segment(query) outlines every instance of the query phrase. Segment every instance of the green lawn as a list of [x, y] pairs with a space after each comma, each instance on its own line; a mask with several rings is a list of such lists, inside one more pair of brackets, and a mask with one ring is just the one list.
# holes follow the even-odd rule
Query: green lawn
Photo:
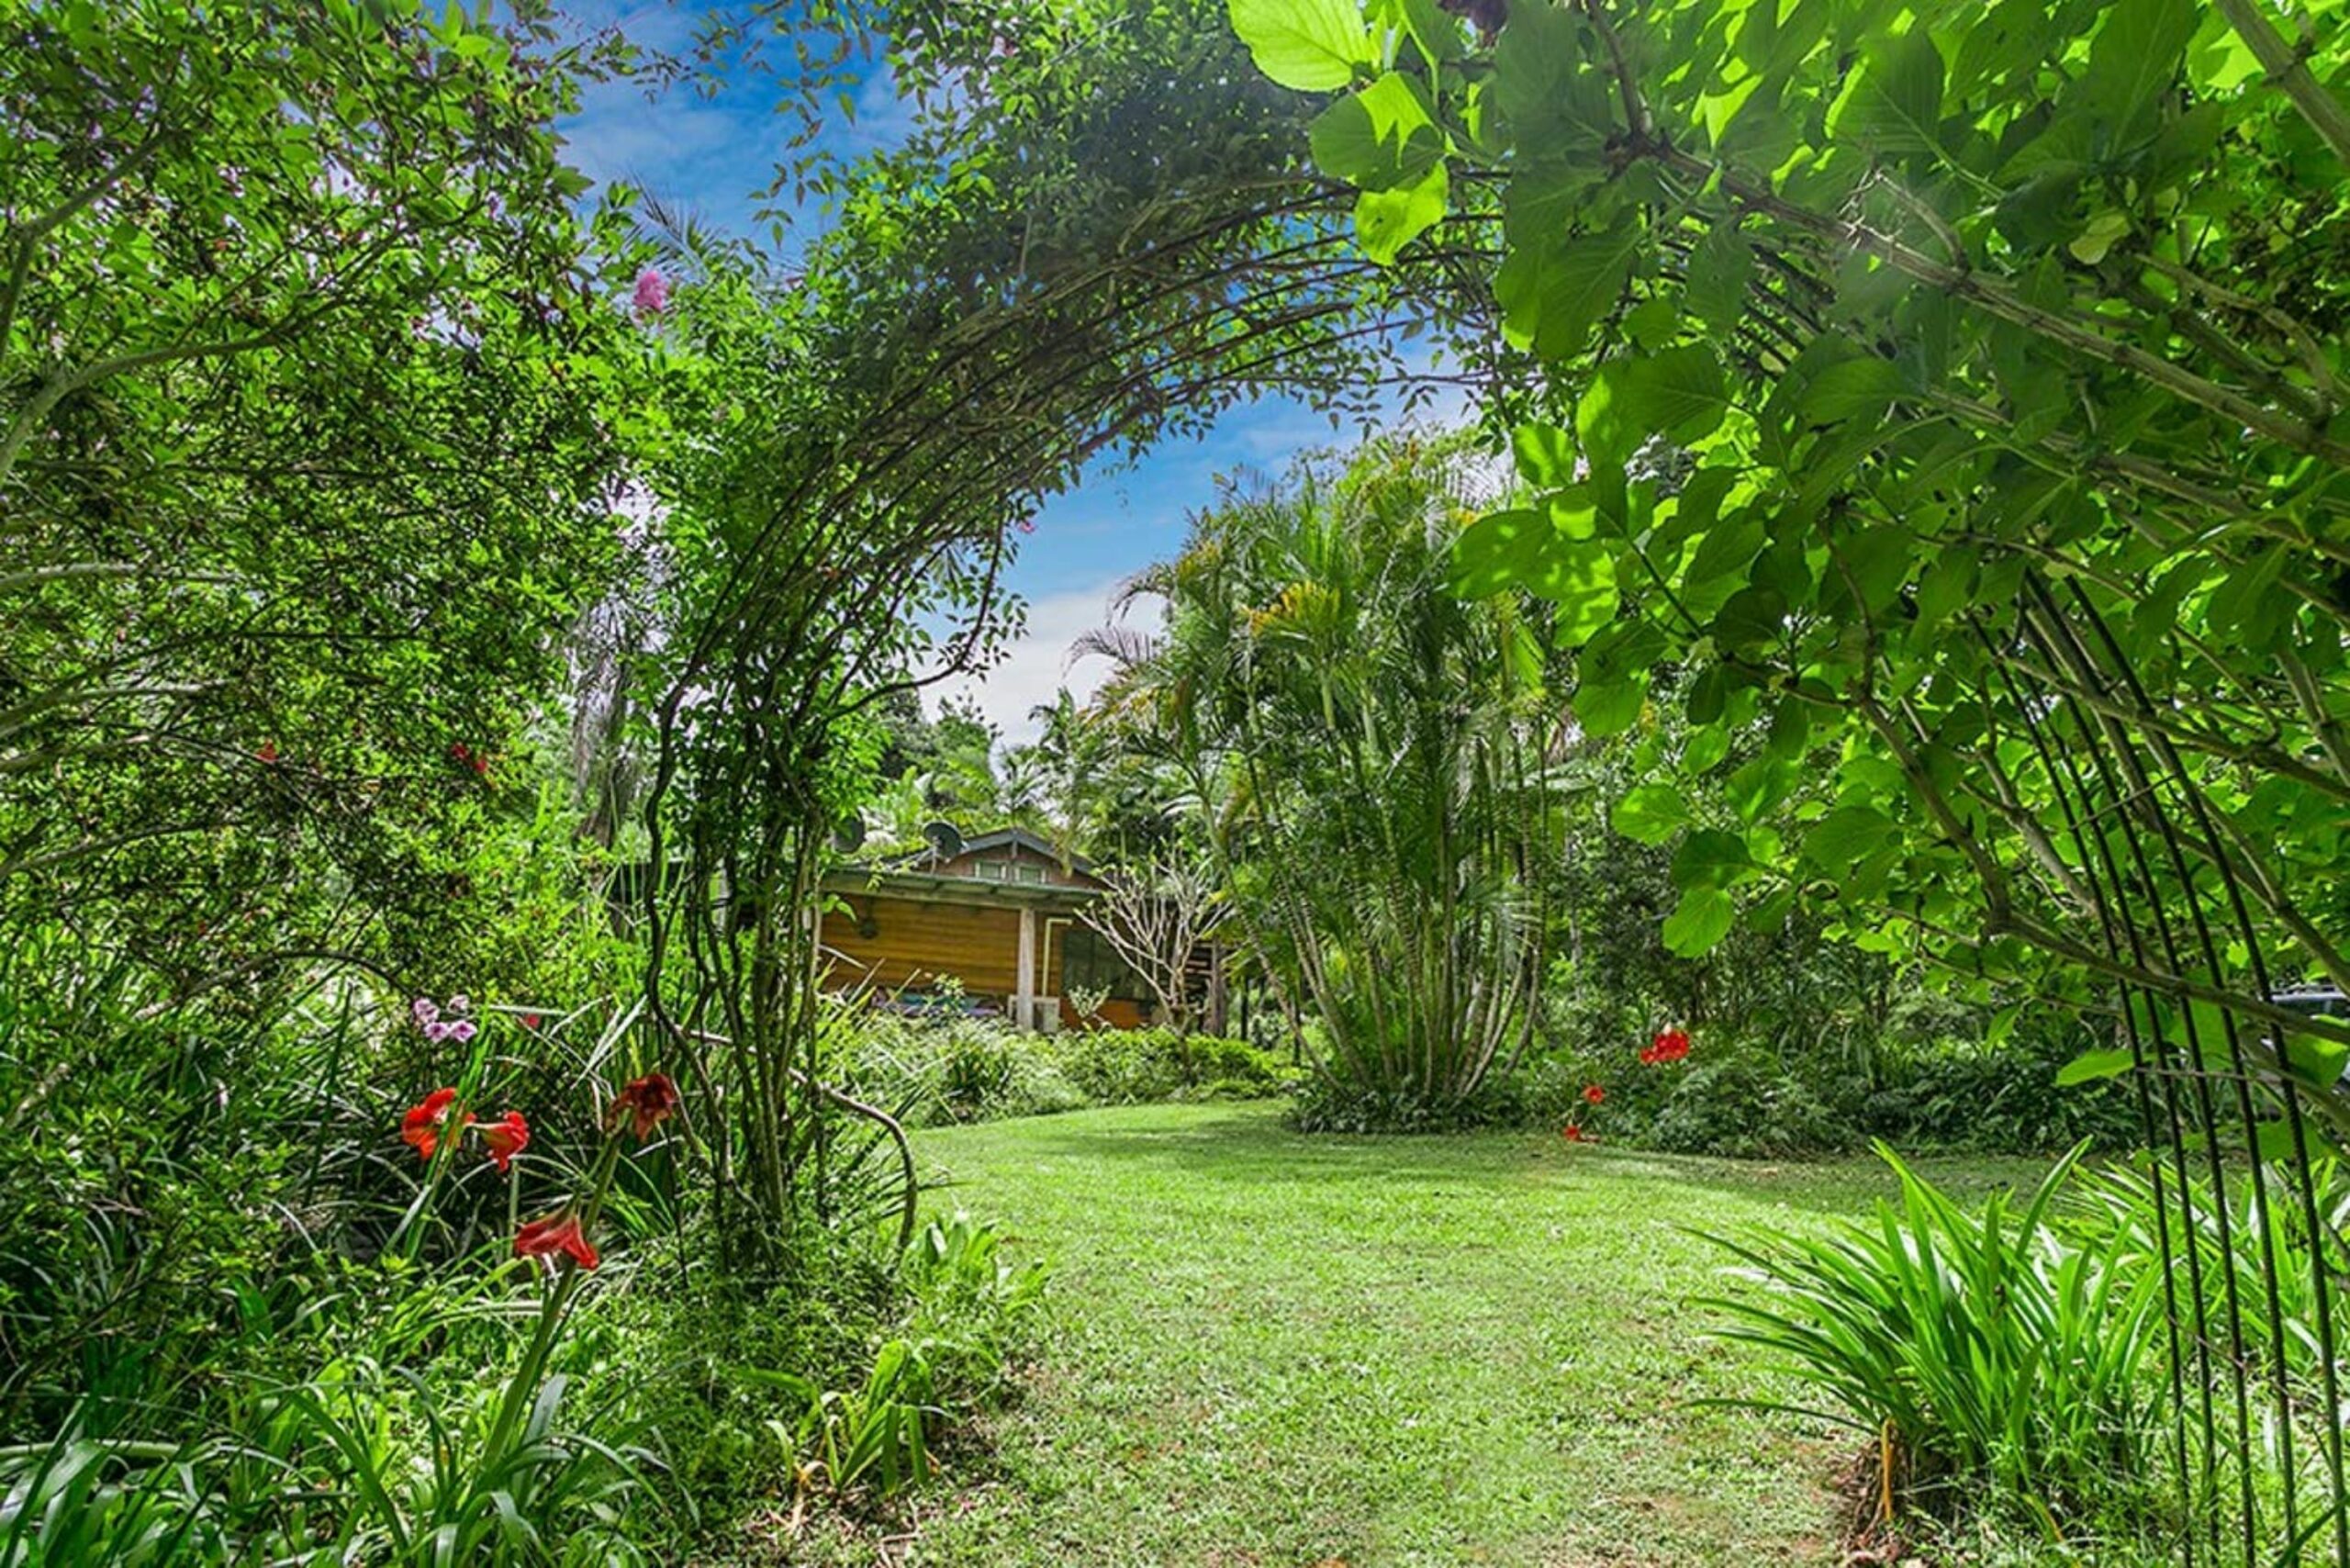
[[[1680, 1227], [1810, 1223], [1863, 1210], [1892, 1183], [1875, 1163], [1741, 1164], [1621, 1152], [1528, 1135], [1372, 1139], [1296, 1136], [1254, 1106], [1138, 1107], [936, 1131], [922, 1140], [933, 1174], [957, 1183], [933, 1201], [994, 1219], [1055, 1266], [1050, 1327], [1020, 1403], [991, 1423], [989, 1457], [969, 1462], [923, 1507], [908, 1562], [946, 1564], [1539, 1564], [1767, 1565], [1834, 1562], [1830, 1477], [1856, 1448], [1848, 1433], [1702, 1402], [1785, 1394], [1742, 1351], [1709, 1341], [1695, 1297], [1721, 1286], [1720, 1256]], [[2029, 1166], [1928, 1162], [1960, 1190], [2031, 1175]]]

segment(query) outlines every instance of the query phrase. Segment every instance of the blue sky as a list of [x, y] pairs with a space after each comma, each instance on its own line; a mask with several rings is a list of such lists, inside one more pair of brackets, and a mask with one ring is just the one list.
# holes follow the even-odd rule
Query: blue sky
[[[1181, 545], [1190, 514], [1214, 499], [1217, 476], [1248, 470], [1279, 471], [1294, 454], [1340, 440], [1322, 413], [1290, 399], [1268, 399], [1229, 411], [1202, 438], [1163, 444], [1129, 467], [1098, 464], [1075, 488], [1048, 501], [1023, 545], [1010, 582], [1027, 604], [1025, 633], [1002, 663], [985, 674], [933, 689], [973, 698], [1013, 741], [1034, 734], [1028, 712], [1064, 685], [1085, 696], [1103, 673], [1098, 664], [1069, 666], [1067, 650], [1079, 633], [1102, 623], [1118, 584]], [[795, 123], [777, 114], [774, 86], [744, 73], [728, 77], [714, 95], [677, 86], [649, 101], [641, 87], [610, 83], [590, 88], [580, 114], [563, 125], [569, 161], [599, 182], [626, 179], [711, 224], [767, 240], [752, 195], [771, 179]], [[643, 46], [677, 52], [689, 46], [702, 0], [574, 0], [558, 7], [569, 27], [583, 29], [616, 27]], [[906, 132], [909, 116], [884, 71], [875, 71], [859, 86], [854, 116], [827, 122], [822, 143], [847, 155], [889, 145]]]

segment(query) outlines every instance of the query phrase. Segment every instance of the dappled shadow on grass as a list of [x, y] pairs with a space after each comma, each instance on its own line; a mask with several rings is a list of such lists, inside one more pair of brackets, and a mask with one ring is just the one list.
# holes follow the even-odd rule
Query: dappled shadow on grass
[[[1816, 1160], [1741, 1160], [1666, 1154], [1605, 1145], [1570, 1146], [1545, 1134], [1518, 1130], [1380, 1136], [1299, 1133], [1283, 1125], [1279, 1102], [1192, 1107], [1120, 1107], [960, 1129], [934, 1145], [951, 1170], [966, 1149], [985, 1159], [993, 1128], [1015, 1128], [1022, 1157], [1179, 1174], [1194, 1182], [1224, 1186], [1361, 1183], [1406, 1188], [1470, 1187], [1495, 1193], [1539, 1185], [1662, 1183], [1684, 1189], [1713, 1189], [1742, 1206], [1763, 1203], [1832, 1215], [1859, 1215], [1874, 1196], [1893, 1197], [1898, 1187], [1889, 1170], [1871, 1155]], [[1915, 1167], [1964, 1201], [1989, 1190], [2028, 1186], [2046, 1169], [2046, 1160], [1942, 1157], [1913, 1160]]]

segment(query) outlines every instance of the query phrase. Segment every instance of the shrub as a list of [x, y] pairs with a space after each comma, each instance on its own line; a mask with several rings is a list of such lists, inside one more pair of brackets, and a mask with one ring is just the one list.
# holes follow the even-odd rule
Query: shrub
[[1068, 1078], [1095, 1104], [1125, 1104], [1173, 1100], [1203, 1100], [1263, 1097], [1284, 1092], [1298, 1076], [1278, 1055], [1244, 1039], [1197, 1034], [1183, 1036], [1164, 1026], [1133, 1031], [1101, 1031], [1049, 1036], [1047, 1047]]
[[2057, 1072], [2083, 1048], [2075, 1031], [2044, 1026], [2020, 1030], [2000, 1045], [1951, 1046], [1913, 1058], [1848, 1108], [1851, 1118], [1863, 1134], [1914, 1149], [1926, 1148], [1986, 1152], [2053, 1153], [2084, 1141], [2108, 1152], [2134, 1148], [2143, 1141], [2142, 1126], [2129, 1084], [2109, 1081], [2059, 1087]]
[[1447, 1133], [1522, 1124], [1528, 1119], [1528, 1103], [1514, 1084], [1489, 1077], [1474, 1094], [1452, 1103], [1432, 1102], [1420, 1093], [1362, 1087], [1325, 1079], [1313, 1079], [1300, 1089], [1288, 1119], [1299, 1131], [1358, 1135]]
[[2094, 1514], [2108, 1504], [2151, 1507], [2164, 1394], [2155, 1372], [2164, 1328], [2162, 1288], [2132, 1249], [2108, 1239], [2066, 1239], [2050, 1213], [2082, 1152], [2076, 1149], [2049, 1171], [2019, 1215], [1998, 1193], [1969, 1215], [1879, 1145], [1901, 1182], [1901, 1206], [1881, 1204], [1874, 1223], [1846, 1222], [1823, 1237], [1762, 1229], [1718, 1242], [1743, 1260], [1758, 1293], [1711, 1302], [1730, 1319], [1719, 1335], [1774, 1352], [1827, 1406], [1807, 1411], [1890, 1442], [1891, 1468], [1911, 1502], [1947, 1504], [1983, 1486], [2047, 1520]]
[[1678, 1074], [1649, 1128], [1647, 1143], [1672, 1152], [1720, 1154], [1736, 1158], [1781, 1158], [1841, 1151], [1857, 1142], [1856, 1130], [1837, 1116], [1801, 1082], [1750, 1058], [1695, 1067]]
[[923, 1020], [842, 1008], [825, 1032], [835, 1071], [861, 1098], [895, 1107], [905, 1121], [920, 1126], [1051, 1114], [1094, 1105], [1266, 1097], [1285, 1092], [1299, 1076], [1279, 1054], [1245, 1040], [1197, 1034], [1184, 1036], [1167, 1027], [1027, 1035], [989, 1019]]
[[834, 1071], [859, 1098], [891, 1107], [910, 1125], [929, 1126], [1052, 1113], [1078, 1108], [1089, 1101], [1036, 1038], [991, 1020], [963, 1018], [934, 1020], [903, 1018], [860, 1009], [836, 1011], [825, 1030], [825, 1047]]
[[2030, 1021], [1997, 1044], [1942, 1036], [1856, 1059], [1838, 1050], [1781, 1051], [1723, 1028], [1698, 1030], [1695, 1052], [1684, 1062], [1643, 1064], [1632, 1039], [1596, 1049], [1553, 1048], [1522, 1067], [1505, 1096], [1531, 1126], [1557, 1126], [1577, 1110], [1584, 1085], [1601, 1083], [1608, 1099], [1591, 1129], [1605, 1138], [1675, 1152], [1744, 1158], [1788, 1158], [1842, 1153], [1877, 1138], [1907, 1149], [2052, 1154], [2086, 1140], [2106, 1152], [2132, 1149], [2143, 1138], [2132, 1087], [2110, 1081], [2060, 1088], [2056, 1074], [2084, 1047], [2080, 1030], [2052, 1015]]

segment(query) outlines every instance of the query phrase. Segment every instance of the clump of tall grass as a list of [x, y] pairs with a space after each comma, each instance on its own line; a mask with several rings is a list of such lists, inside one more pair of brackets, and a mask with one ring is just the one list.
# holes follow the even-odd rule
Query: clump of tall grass
[[2114, 1237], [2066, 1236], [2051, 1212], [2082, 1154], [2077, 1148], [2049, 1172], [2017, 1212], [2007, 1194], [1993, 1194], [1977, 1213], [1964, 1209], [1879, 1146], [1900, 1182], [1900, 1202], [1817, 1236], [1774, 1229], [1714, 1239], [1739, 1258], [1755, 1291], [1712, 1301], [1729, 1319], [1720, 1335], [1769, 1351], [1823, 1401], [1799, 1410], [1864, 1432], [1882, 1457], [1881, 1495], [1944, 1514], [1982, 1499], [2019, 1506], [2057, 1534], [2110, 1516], [2145, 1517], [2156, 1502], [2167, 1386], [2159, 1375], [2165, 1327], [2161, 1282]]

